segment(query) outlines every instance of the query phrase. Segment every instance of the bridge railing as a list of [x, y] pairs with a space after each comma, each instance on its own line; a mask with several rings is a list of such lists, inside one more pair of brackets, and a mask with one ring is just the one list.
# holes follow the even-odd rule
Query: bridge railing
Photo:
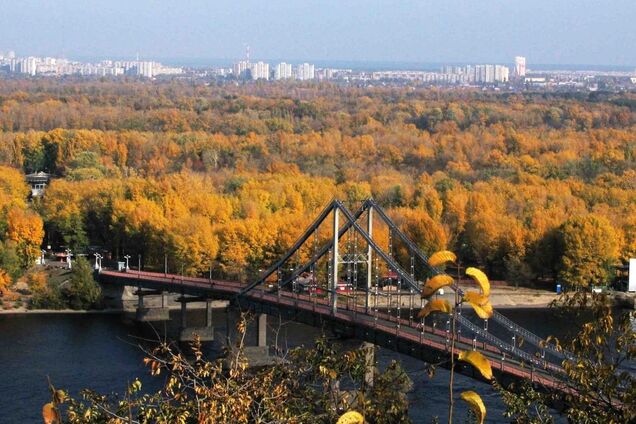
[[[414, 293], [421, 293], [420, 283], [414, 279], [413, 272], [409, 273], [389, 254], [379, 247], [367, 231], [360, 226], [357, 221], [365, 210], [372, 208], [389, 227], [391, 232], [400, 238], [407, 246], [412, 255], [417, 257], [435, 274], [442, 273], [439, 269], [429, 266], [427, 257], [395, 224], [375, 201], [368, 199], [353, 215], [341, 201], [337, 200], [332, 201], [312, 224], [295, 243], [290, 250], [259, 279], [242, 290], [240, 294], [245, 294], [259, 285], [263, 284], [266, 278], [279, 270], [285, 262], [301, 247], [332, 211], [341, 211], [345, 218], [345, 224], [336, 231], [338, 240], [348, 231], [353, 231], [361, 236], [373, 253], [385, 263], [387, 267], [398, 275], [398, 281], [405, 283]], [[546, 343], [539, 337], [508, 319], [496, 311], [492, 319], [500, 323], [507, 330], [529, 342], [550, 351], [556, 355], [564, 355], [554, 347]], [[278, 291], [295, 281], [304, 272], [314, 265], [334, 247], [332, 240], [316, 252], [308, 262], [295, 268], [289, 277], [284, 280], [278, 282]], [[525, 360], [529, 360], [532, 356], [513, 345], [502, 341], [491, 334], [486, 330], [480, 330], [480, 334], [491, 337], [511, 354]], [[333, 297], [340, 295], [337, 290], [331, 289], [326, 291]]]
[[[515, 323], [499, 312], [495, 310], [491, 319], [499, 323], [512, 332], [521, 337], [526, 341], [542, 349], [549, 351], [554, 355], [561, 358], [571, 358], [571, 354], [561, 351], [554, 345], [545, 341], [545, 340], [535, 334]], [[365, 203], [365, 208], [373, 207], [375, 211], [390, 229], [396, 235], [406, 244], [410, 252], [420, 259], [427, 268], [434, 274], [440, 274], [444, 272], [437, 267], [431, 267], [428, 263], [428, 258], [421, 249], [404, 234], [378, 203], [372, 199], [368, 199]]]

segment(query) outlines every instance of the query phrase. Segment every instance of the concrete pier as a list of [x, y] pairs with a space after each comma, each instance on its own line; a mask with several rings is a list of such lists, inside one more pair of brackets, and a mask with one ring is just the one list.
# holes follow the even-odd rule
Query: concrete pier
[[190, 299], [182, 297], [180, 298], [181, 306], [181, 322], [179, 334], [179, 342], [189, 342], [194, 341], [196, 335], [199, 337], [200, 341], [205, 342], [209, 342], [214, 340], [214, 330], [212, 316], [212, 308], [213, 302], [210, 298], [206, 300], [205, 326], [187, 326], [187, 303], [194, 301], [200, 301], [200, 299]]
[[269, 348], [267, 344], [267, 314], [259, 314], [256, 318], [256, 346], [244, 346], [244, 354], [250, 365], [254, 367], [270, 365], [273, 363], [273, 359], [269, 354]]
[[[168, 296], [166, 291], [145, 291], [138, 289], [135, 293], [138, 298], [135, 320], [139, 322], [145, 322], [168, 321], [170, 318], [169, 313], [169, 309], [167, 305]], [[144, 296], [159, 295], [161, 296], [161, 307], [146, 307], [144, 303]]]
[[361, 347], [365, 352], [365, 374], [364, 381], [367, 386], [373, 387], [374, 383], [375, 365], [375, 345], [367, 342], [363, 342]]

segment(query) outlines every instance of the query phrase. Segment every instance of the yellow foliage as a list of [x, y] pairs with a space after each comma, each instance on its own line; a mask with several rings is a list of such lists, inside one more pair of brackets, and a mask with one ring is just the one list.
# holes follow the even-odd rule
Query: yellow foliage
[[418, 314], [418, 318], [425, 318], [430, 314], [436, 312], [450, 314], [452, 311], [452, 307], [448, 301], [443, 299], [435, 299], [428, 302], [424, 307]]
[[9, 209], [14, 207], [23, 208], [26, 206], [26, 199], [29, 191], [23, 176], [17, 169], [4, 166], [0, 166], [0, 219], [2, 219]]
[[428, 280], [423, 287], [421, 296], [424, 298], [427, 298], [433, 295], [438, 290], [443, 287], [450, 286], [454, 282], [453, 278], [446, 274], [438, 274]]
[[11, 278], [5, 270], [1, 269], [0, 270], [0, 295], [2, 295], [6, 294], [11, 283]]
[[26, 277], [28, 286], [31, 291], [35, 291], [44, 289], [47, 284], [47, 274], [44, 272], [31, 272]]
[[478, 316], [483, 319], [488, 319], [492, 317], [493, 313], [493, 308], [489, 301], [488, 297], [480, 294], [480, 293], [472, 291], [466, 291], [463, 296], [463, 300], [469, 303], [473, 308]]
[[486, 409], [484, 404], [480, 396], [476, 392], [472, 391], [466, 391], [461, 394], [461, 399], [467, 402], [476, 415], [478, 419], [480, 424], [483, 424], [486, 416]]
[[336, 424], [363, 424], [364, 422], [364, 418], [359, 412], [355, 411], [349, 411], [342, 415], [341, 415]]
[[468, 267], [465, 272], [465, 274], [473, 279], [479, 286], [482, 292], [483, 296], [488, 297], [490, 293], [490, 285], [489, 280], [485, 273], [478, 269], [473, 267]]
[[457, 259], [455, 254], [450, 251], [442, 250], [444, 251], [439, 251], [430, 256], [428, 260], [428, 264], [433, 267], [437, 267], [445, 265], [449, 263], [455, 263]]
[[45, 424], [56, 424], [60, 423], [59, 415], [57, 410], [51, 401], [43, 406], [42, 410], [42, 414], [43, 418]]
[[44, 235], [43, 221], [38, 214], [29, 210], [20, 209], [14, 206], [9, 212], [7, 216], [7, 237], [11, 240], [15, 241], [17, 245], [17, 251], [24, 267], [30, 266], [40, 254], [40, 248]]
[[476, 351], [464, 351], [459, 354], [458, 359], [461, 361], [467, 362], [477, 369], [485, 379], [490, 380], [493, 378], [492, 369], [488, 360], [480, 352]]

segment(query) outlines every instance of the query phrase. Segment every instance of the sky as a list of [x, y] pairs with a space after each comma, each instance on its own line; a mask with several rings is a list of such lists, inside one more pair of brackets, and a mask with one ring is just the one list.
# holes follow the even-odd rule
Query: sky
[[511, 63], [516, 55], [527, 56], [529, 64], [636, 66], [636, 1], [632, 0], [259, 0], [0, 0], [0, 51], [14, 50], [19, 55], [47, 55], [74, 58], [133, 58], [137, 54], [146, 59], [239, 59], [245, 55], [245, 46], [250, 45], [252, 59], [274, 60], [355, 61], [433, 63]]

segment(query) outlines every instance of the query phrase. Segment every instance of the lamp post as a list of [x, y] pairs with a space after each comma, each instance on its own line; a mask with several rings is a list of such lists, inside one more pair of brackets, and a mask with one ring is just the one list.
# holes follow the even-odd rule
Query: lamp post
[[132, 257], [129, 255], [125, 255], [124, 257], [126, 261], [125, 266], [126, 273], [128, 270], [129, 272], [129, 259]]
[[67, 257], [66, 255], [67, 266], [68, 264], [68, 269], [72, 269], [72, 263], [71, 256], [72, 258], [72, 253], [71, 249], [67, 249], [65, 250]]

